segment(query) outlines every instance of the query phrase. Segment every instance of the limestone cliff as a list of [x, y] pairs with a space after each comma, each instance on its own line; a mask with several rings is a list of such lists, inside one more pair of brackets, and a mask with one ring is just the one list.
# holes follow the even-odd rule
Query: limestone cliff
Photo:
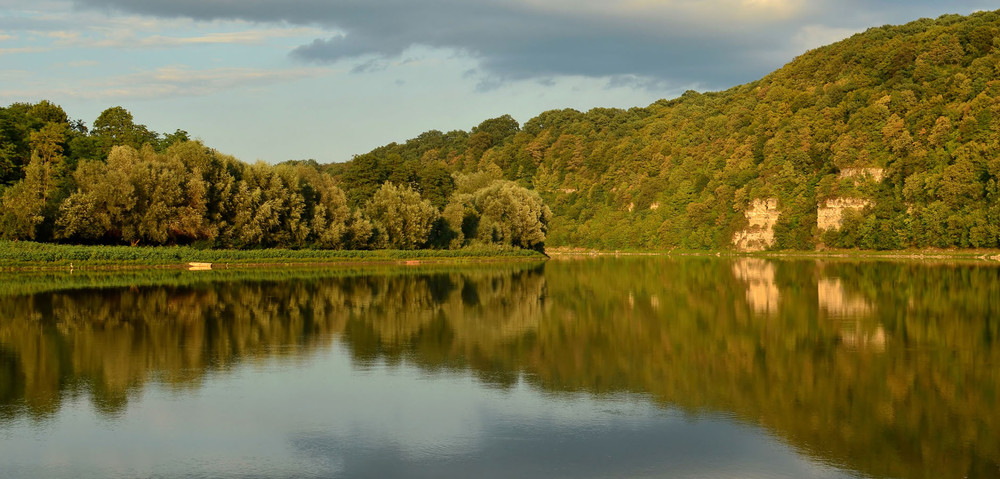
[[835, 230], [841, 228], [843, 217], [844, 210], [860, 210], [872, 204], [869, 200], [857, 198], [833, 198], [825, 201], [825, 203], [818, 206], [817, 213], [817, 228], [820, 230]]
[[781, 213], [777, 208], [777, 199], [773, 198], [756, 199], [751, 203], [750, 207], [744, 214], [748, 221], [748, 228], [734, 233], [733, 244], [738, 250], [751, 252], [764, 250], [774, 244], [774, 233], [773, 228]]

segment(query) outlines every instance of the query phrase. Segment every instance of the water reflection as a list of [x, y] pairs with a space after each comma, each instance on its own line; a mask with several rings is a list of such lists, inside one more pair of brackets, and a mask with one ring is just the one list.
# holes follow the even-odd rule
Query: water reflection
[[[493, 387], [595, 395], [642, 394], [658, 404], [696, 415], [723, 414], [771, 431], [808, 457], [879, 477], [980, 477], [1000, 474], [999, 345], [1000, 269], [985, 265], [928, 265], [916, 263], [688, 259], [600, 258], [593, 260], [458, 270], [411, 270], [402, 275], [368, 271], [334, 278], [321, 275], [212, 282], [171, 281], [169, 285], [62, 290], [47, 287], [34, 294], [9, 293], [0, 303], [0, 421], [51, 417], [65, 402], [88, 396], [104, 415], [120, 415], [139, 391], [152, 382], [183, 391], [205, 387], [211, 373], [271, 357], [296, 361], [341, 343], [358, 369], [405, 364], [436, 374], [471, 374]], [[292, 440], [302, 450], [329, 450], [345, 438], [308, 435]]]
[[747, 283], [746, 300], [755, 311], [761, 314], [767, 314], [777, 311], [780, 295], [779, 291], [775, 282], [775, 267], [773, 262], [759, 258], [741, 258], [734, 261], [733, 272], [736, 278]]

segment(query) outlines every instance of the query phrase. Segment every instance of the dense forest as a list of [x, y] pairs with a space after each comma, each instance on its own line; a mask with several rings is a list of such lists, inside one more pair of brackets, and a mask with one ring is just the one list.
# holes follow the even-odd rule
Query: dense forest
[[[135, 123], [120, 106], [103, 112], [90, 130], [51, 103], [16, 104], [0, 110], [0, 184], [6, 185], [2, 207], [3, 232], [6, 237], [71, 242], [167, 244], [199, 242], [208, 246], [243, 247], [272, 246], [343, 248], [453, 247], [474, 242], [494, 242], [537, 248], [544, 243], [561, 247], [731, 249], [734, 235], [748, 227], [747, 209], [757, 200], [772, 200], [778, 212], [771, 249], [812, 249], [818, 246], [873, 249], [1000, 247], [1000, 71], [1000, 12], [982, 12], [966, 17], [954, 15], [871, 29], [835, 44], [809, 51], [761, 80], [720, 92], [687, 94], [640, 108], [547, 111], [521, 125], [508, 115], [487, 120], [468, 131], [429, 131], [401, 144], [389, 144], [340, 164], [320, 165], [310, 161], [247, 165], [189, 140], [185, 131], [161, 136]], [[827, 201], [848, 200], [838, 227], [819, 229], [816, 217]]]

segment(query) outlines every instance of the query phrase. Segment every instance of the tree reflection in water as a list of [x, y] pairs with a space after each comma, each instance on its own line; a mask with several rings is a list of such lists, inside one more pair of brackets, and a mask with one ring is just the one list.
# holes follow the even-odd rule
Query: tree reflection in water
[[412, 364], [427, 370], [474, 374], [491, 385], [504, 388], [522, 379], [543, 390], [603, 393], [634, 392], [691, 413], [720, 412], [769, 429], [806, 454], [871, 475], [899, 477], [987, 476], [997, 474], [1000, 457], [998, 389], [1000, 382], [1000, 325], [1000, 269], [983, 264], [941, 265], [902, 262], [729, 260], [690, 258], [601, 258], [482, 268], [410, 270], [400, 274], [372, 270], [344, 276], [304, 275], [142, 286], [131, 288], [57, 290], [1, 296], [0, 304], [0, 420], [50, 417], [66, 399], [86, 395], [106, 415], [120, 414], [126, 407], [131, 394], [153, 380], [180, 389], [200, 387], [209, 372], [223, 371], [239, 363], [277, 357], [299, 359], [339, 341], [348, 347], [358, 368], [379, 362]]

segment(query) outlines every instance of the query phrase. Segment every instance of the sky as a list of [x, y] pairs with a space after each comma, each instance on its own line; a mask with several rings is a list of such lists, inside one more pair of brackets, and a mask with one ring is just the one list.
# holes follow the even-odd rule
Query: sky
[[278, 162], [293, 159], [314, 159], [322, 163], [339, 162], [391, 142], [402, 142], [429, 130], [468, 130], [485, 119], [509, 114], [522, 123], [544, 111], [557, 108], [634, 107], [677, 96], [687, 90], [713, 91], [756, 80], [810, 49], [837, 41], [870, 27], [999, 8], [996, 1], [862, 0], [66, 0], [0, 0], [0, 106], [46, 99], [62, 106], [71, 118], [91, 123], [106, 108], [121, 105], [133, 113], [136, 122], [167, 134], [181, 128], [215, 149], [246, 161]]

